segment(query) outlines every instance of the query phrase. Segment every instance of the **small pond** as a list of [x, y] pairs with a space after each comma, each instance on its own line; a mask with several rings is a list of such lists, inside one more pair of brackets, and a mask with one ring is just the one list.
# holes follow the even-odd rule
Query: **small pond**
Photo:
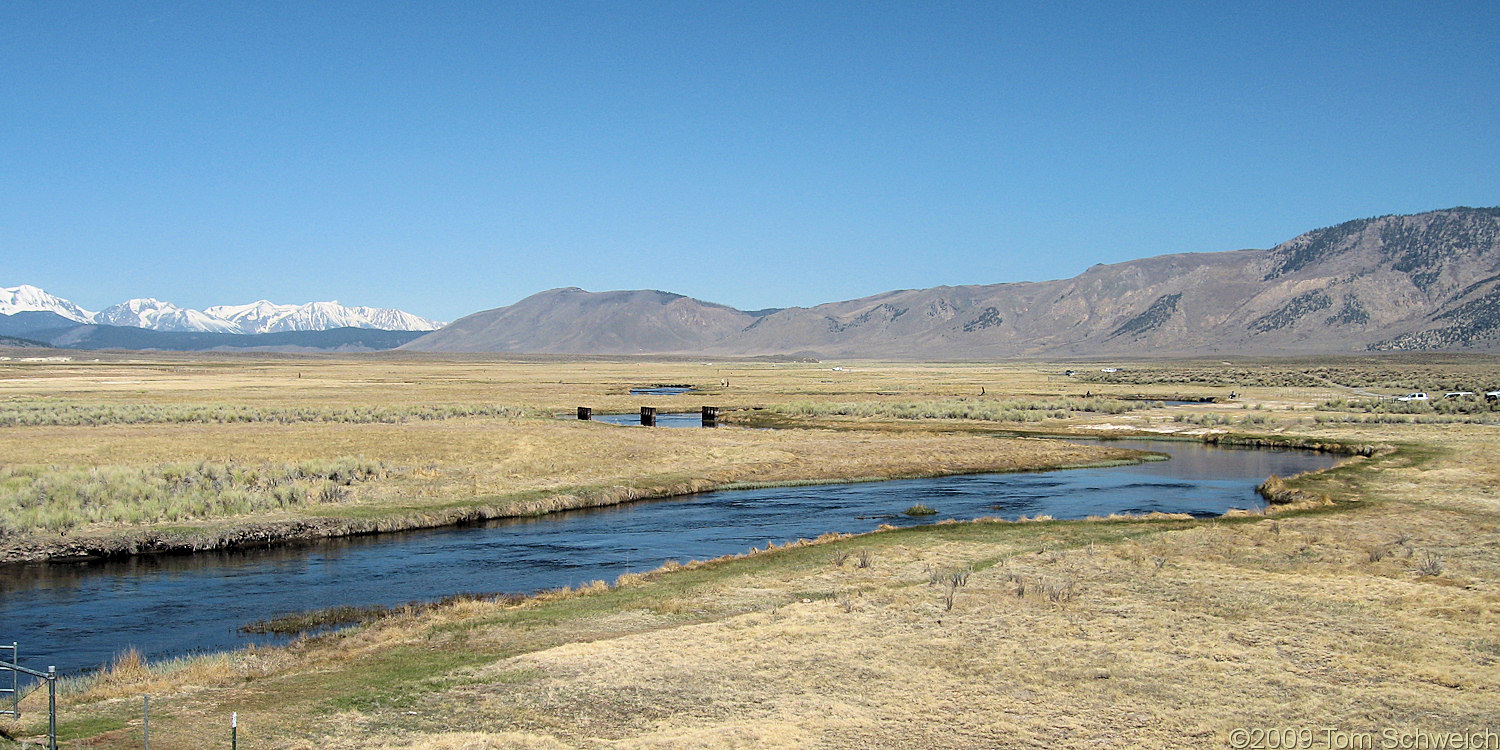
[[695, 390], [689, 386], [654, 386], [650, 387], [630, 388], [630, 395], [681, 395]]

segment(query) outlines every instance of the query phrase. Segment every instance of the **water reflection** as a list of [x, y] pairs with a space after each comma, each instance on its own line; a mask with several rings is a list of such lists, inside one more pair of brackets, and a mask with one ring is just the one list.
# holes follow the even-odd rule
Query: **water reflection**
[[[657, 413], [656, 418], [656, 426], [663, 428], [690, 428], [703, 427], [701, 412], [688, 412], [686, 413]], [[641, 425], [639, 413], [628, 413], [624, 414], [597, 414], [592, 417], [594, 421], [618, 425], [637, 426]]]

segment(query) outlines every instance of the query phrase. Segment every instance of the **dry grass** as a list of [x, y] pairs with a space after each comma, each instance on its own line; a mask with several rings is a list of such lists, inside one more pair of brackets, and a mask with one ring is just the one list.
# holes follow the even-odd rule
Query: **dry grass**
[[[646, 430], [531, 416], [567, 412], [577, 403], [618, 411], [646, 404], [689, 410], [706, 401], [727, 407], [759, 405], [795, 396], [804, 401], [862, 393], [926, 399], [972, 391], [1005, 377], [1028, 388], [1035, 376], [1017, 377], [1011, 370], [962, 366], [863, 366], [835, 372], [825, 366], [742, 362], [733, 365], [675, 362], [494, 362], [374, 357], [354, 360], [162, 355], [152, 361], [103, 356], [99, 362], [0, 363], [0, 467], [13, 476], [62, 478], [81, 492], [32, 492], [0, 515], [0, 560], [43, 559], [51, 555], [117, 554], [139, 549], [212, 548], [237, 544], [247, 526], [270, 524], [297, 538], [411, 528], [612, 503], [746, 482], [820, 481], [1044, 467], [1119, 457], [1111, 452], [899, 429], [863, 430], [857, 438], [821, 430], [752, 431], [730, 428], [711, 431]], [[130, 486], [164, 485], [181, 464], [264, 465], [348, 459], [376, 462], [383, 476], [351, 486], [303, 488], [310, 498], [245, 497], [244, 502], [213, 502], [181, 493], [108, 491], [104, 503], [86, 497], [101, 473], [128, 477]], [[661, 382], [699, 383], [705, 391], [688, 397], [629, 396], [630, 387]]]
[[[1471, 730], [1500, 727], [1500, 443], [1487, 425], [1313, 424], [1310, 410], [1329, 398], [1324, 388], [1250, 385], [1239, 392], [1271, 417], [1264, 431], [1300, 439], [1402, 445], [1402, 450], [1288, 484], [1335, 504], [1268, 517], [949, 524], [795, 545], [708, 563], [693, 563], [521, 602], [466, 601], [393, 615], [372, 624], [276, 649], [227, 654], [221, 668], [183, 669], [140, 683], [139, 667], [123, 659], [119, 678], [71, 690], [64, 700], [64, 722], [99, 747], [138, 747], [137, 692], [152, 692], [154, 748], [195, 748], [218, 737], [228, 711], [240, 711], [245, 747], [334, 748], [1223, 747], [1235, 727], [1331, 727], [1350, 732]], [[910, 465], [948, 461], [940, 450], [921, 452], [926, 432], [845, 417], [837, 431], [809, 430], [748, 448], [728, 431], [692, 434], [692, 448], [660, 432], [567, 424], [521, 425], [528, 440], [553, 434], [622, 440], [645, 466], [680, 465], [670, 451], [717, 450], [726, 472], [776, 451], [744, 475], [805, 471], [836, 456], [869, 470], [889, 450], [916, 450]], [[1005, 389], [999, 368], [931, 365], [854, 375], [912, 400], [983, 378], [992, 394]], [[1201, 431], [1173, 419], [1174, 410], [1147, 410], [1093, 420], [1093, 429], [1106, 432]], [[1049, 369], [1016, 367], [1014, 391], [1047, 390]], [[469, 427], [446, 422], [413, 429], [450, 429], [465, 446]], [[984, 439], [954, 423], [953, 445]], [[804, 373], [778, 382], [821, 386]], [[24, 731], [37, 731], [35, 696]], [[1214, 414], [1239, 407], [1181, 407]], [[680, 382], [654, 372], [640, 381]]]
[[64, 532], [90, 524], [129, 524], [138, 526], [162, 522], [257, 513], [342, 502], [349, 496], [351, 484], [383, 478], [388, 472], [377, 463], [349, 457], [332, 460], [315, 460], [277, 465], [199, 462], [154, 465], [142, 467], [98, 466], [87, 467], [25, 466], [0, 468], [0, 529], [22, 532]]
[[[201, 462], [255, 465], [355, 456], [383, 468], [383, 477], [339, 487], [337, 502], [278, 502], [267, 493], [266, 502], [193, 506], [196, 512], [166, 514], [145, 494], [128, 508], [130, 496], [111, 495], [113, 511], [102, 519], [141, 518], [141, 524], [36, 524], [69, 532], [67, 537], [0, 533], [0, 556], [21, 557], [47, 543], [62, 549], [126, 538], [153, 529], [150, 520], [168, 520], [181, 536], [232, 535], [236, 527], [251, 522], [325, 520], [329, 531], [408, 528], [469, 518], [519, 515], [693, 491], [742, 482], [768, 483], [930, 475], [1068, 465], [1120, 458], [1125, 452], [1030, 440], [1001, 440], [979, 435], [945, 435], [933, 432], [873, 431], [854, 436], [825, 430], [653, 430], [557, 420], [493, 423], [476, 419], [399, 425], [141, 425], [82, 427], [21, 427], [0, 429], [0, 455], [16, 466], [12, 473], [91, 477], [104, 465], [137, 477], [154, 478], [173, 467]], [[76, 504], [76, 493], [47, 495], [53, 505]], [[24, 510], [37, 520], [51, 518], [48, 508]], [[322, 485], [308, 479], [311, 493]]]
[[[41, 363], [0, 362], [0, 399], [51, 400], [80, 404], [265, 408], [274, 410], [363, 408], [418, 409], [434, 405], [498, 405], [564, 412], [582, 404], [603, 412], [628, 412], [644, 404], [691, 411], [702, 401], [735, 408], [785, 402], [865, 399], [902, 401], [977, 396], [982, 387], [1011, 399], [1054, 396], [1066, 379], [1031, 366], [897, 363], [848, 363], [836, 372], [829, 363], [711, 362], [618, 358], [587, 360], [552, 358], [497, 360], [492, 359], [384, 356], [304, 358], [152, 354], [137, 356], [99, 355], [99, 362]], [[664, 382], [694, 384], [698, 391], [684, 396], [630, 396], [630, 388]]]

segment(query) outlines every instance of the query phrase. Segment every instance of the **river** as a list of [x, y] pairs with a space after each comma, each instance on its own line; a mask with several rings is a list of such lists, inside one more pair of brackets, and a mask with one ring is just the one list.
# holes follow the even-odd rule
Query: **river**
[[[120, 561], [9, 566], [0, 577], [0, 642], [19, 641], [22, 663], [72, 672], [98, 667], [129, 646], [151, 658], [226, 649], [275, 639], [238, 633], [240, 625], [287, 613], [340, 605], [389, 605], [465, 592], [526, 593], [653, 569], [668, 560], [705, 559], [834, 531], [859, 534], [885, 523], [904, 526], [987, 516], [1049, 515], [1059, 518], [1158, 511], [1209, 516], [1262, 505], [1253, 487], [1271, 473], [1284, 476], [1333, 466], [1338, 457], [1306, 451], [1214, 447], [1186, 441], [1129, 441], [1128, 447], [1168, 453], [1171, 460], [1130, 466], [725, 491], [469, 526], [330, 540], [281, 548], [132, 558]], [[917, 502], [938, 510], [938, 515], [912, 519], [900, 513]]]

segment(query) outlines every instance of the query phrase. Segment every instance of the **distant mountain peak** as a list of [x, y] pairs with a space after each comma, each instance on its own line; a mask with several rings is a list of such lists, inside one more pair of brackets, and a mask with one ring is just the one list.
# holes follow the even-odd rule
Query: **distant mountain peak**
[[92, 323], [128, 327], [133, 327], [172, 332], [196, 332], [237, 333], [242, 332], [232, 323], [200, 311], [181, 308], [169, 302], [163, 302], [154, 298], [136, 298], [106, 308], [95, 315]]
[[205, 312], [232, 322], [246, 333], [262, 333], [319, 330], [344, 327], [389, 330], [432, 331], [444, 324], [391, 308], [347, 307], [336, 301], [311, 302], [300, 305], [280, 305], [263, 300], [243, 305], [210, 307]]
[[95, 313], [88, 311], [69, 301], [50, 294], [35, 286], [23, 284], [15, 287], [0, 288], [0, 314], [11, 315], [22, 312], [51, 312], [73, 321], [81, 323], [91, 322]]
[[202, 311], [185, 308], [151, 297], [134, 298], [108, 307], [96, 313], [85, 310], [70, 302], [30, 285], [0, 289], [0, 316], [25, 312], [49, 312], [76, 323], [142, 328], [158, 331], [245, 334], [354, 328], [397, 331], [432, 331], [444, 324], [391, 308], [347, 307], [335, 301], [313, 302], [300, 305], [279, 305], [263, 299], [244, 305], [214, 306]]

